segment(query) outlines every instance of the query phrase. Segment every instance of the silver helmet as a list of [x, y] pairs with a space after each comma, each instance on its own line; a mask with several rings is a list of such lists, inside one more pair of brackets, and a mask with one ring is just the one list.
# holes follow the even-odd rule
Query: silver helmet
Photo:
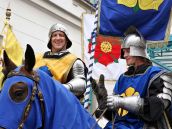
[[144, 39], [140, 33], [136, 28], [132, 26], [133, 27], [129, 27], [125, 33], [125, 37], [121, 46], [121, 58], [124, 59], [124, 54], [122, 49], [125, 48], [130, 48], [130, 56], [138, 56], [142, 57], [147, 58], [146, 53], [146, 43]]
[[52, 46], [51, 41], [51, 37], [53, 32], [57, 31], [61, 31], [65, 33], [65, 36], [67, 40], [67, 46], [66, 47], [67, 49], [71, 47], [72, 43], [70, 39], [68, 37], [68, 32], [65, 26], [61, 24], [55, 23], [57, 24], [52, 25], [49, 31], [49, 41], [47, 45], [47, 46], [50, 50]]

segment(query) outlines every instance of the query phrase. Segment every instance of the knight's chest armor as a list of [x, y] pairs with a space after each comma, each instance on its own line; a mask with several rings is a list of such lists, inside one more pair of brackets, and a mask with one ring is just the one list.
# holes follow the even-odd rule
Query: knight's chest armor
[[143, 73], [132, 75], [127, 75], [123, 74], [120, 78], [116, 84], [114, 91], [116, 95], [117, 94], [124, 96], [128, 96], [139, 95], [142, 97], [144, 97], [146, 94], [148, 87], [150, 81], [153, 76], [161, 70], [156, 67], [155, 68], [153, 67], [148, 67]]
[[54, 78], [62, 83], [66, 83], [68, 75], [73, 65], [73, 64], [77, 58], [76, 56], [70, 53], [71, 54], [66, 54], [66, 55], [59, 58], [54, 57], [48, 58], [43, 58], [42, 56], [38, 56], [36, 59], [36, 63], [35, 68], [38, 68], [42, 66], [47, 66], [49, 71], [50, 71], [53, 76], [53, 78]]

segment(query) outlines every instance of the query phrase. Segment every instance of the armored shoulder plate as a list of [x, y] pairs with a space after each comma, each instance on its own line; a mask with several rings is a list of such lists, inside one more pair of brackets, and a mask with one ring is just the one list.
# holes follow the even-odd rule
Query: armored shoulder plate
[[164, 86], [163, 91], [163, 93], [158, 94], [158, 97], [161, 98], [166, 99], [170, 101], [171, 101], [172, 97], [172, 72], [167, 72], [169, 73], [165, 73], [160, 76], [160, 77], [163, 81]]

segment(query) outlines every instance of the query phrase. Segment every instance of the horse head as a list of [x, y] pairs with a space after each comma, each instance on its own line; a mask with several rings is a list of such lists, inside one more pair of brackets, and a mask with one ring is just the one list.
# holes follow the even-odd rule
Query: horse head
[[94, 129], [100, 129], [93, 117], [86, 111], [75, 96], [69, 91], [60, 83], [56, 81], [42, 71], [38, 69], [33, 69], [35, 62], [35, 57], [34, 52], [31, 46], [27, 44], [27, 48], [25, 54], [25, 60], [23, 66], [16, 67], [12, 61], [8, 57], [4, 51], [4, 67], [3, 72], [6, 77], [4, 81], [2, 90], [0, 94], [0, 129], [40, 129], [38, 128], [47, 129], [90, 129], [94, 126]]

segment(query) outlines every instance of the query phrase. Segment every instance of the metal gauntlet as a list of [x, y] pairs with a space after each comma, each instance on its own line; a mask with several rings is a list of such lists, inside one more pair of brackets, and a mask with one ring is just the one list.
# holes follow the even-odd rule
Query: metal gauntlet
[[138, 96], [122, 97], [115, 95], [111, 95], [113, 96], [108, 96], [107, 99], [107, 107], [109, 107], [111, 109], [115, 109], [122, 108], [131, 112], [138, 113], [139, 113], [143, 111], [144, 100]]

